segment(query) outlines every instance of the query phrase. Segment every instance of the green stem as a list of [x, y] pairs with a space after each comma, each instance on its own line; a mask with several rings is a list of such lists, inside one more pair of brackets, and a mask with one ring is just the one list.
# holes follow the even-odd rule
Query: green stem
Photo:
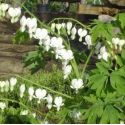
[[88, 29], [89, 31], [90, 29], [90, 28], [83, 24], [79, 21], [75, 19], [71, 18], [66, 18], [60, 17], [62, 18], [56, 18], [49, 22], [49, 26], [52, 22], [55, 22], [57, 20], [69, 20], [73, 22], [75, 22], [80, 25], [84, 28]]
[[66, 94], [60, 93], [62, 92], [55, 91], [45, 86], [41, 85], [38, 84], [40, 83], [35, 83], [29, 80], [18, 75], [14, 75], [17, 77], [23, 80], [33, 84], [34, 85], [41, 87], [51, 92], [52, 93], [54, 93], [62, 96], [70, 99], [72, 99], [74, 98]]
[[18, 104], [31, 111], [35, 111], [37, 113], [42, 116], [46, 115], [40, 112], [40, 111], [30, 107], [28, 107], [24, 104], [18, 101], [12, 99], [4, 98], [0, 98], [1, 101], [6, 101], [13, 102]]
[[81, 77], [83, 78], [85, 71], [89, 62], [91, 57], [93, 54], [95, 48], [93, 47], [86, 61], [82, 71]]

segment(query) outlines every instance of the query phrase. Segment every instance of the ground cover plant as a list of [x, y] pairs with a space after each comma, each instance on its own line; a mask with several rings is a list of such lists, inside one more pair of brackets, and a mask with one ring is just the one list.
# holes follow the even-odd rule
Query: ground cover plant
[[[9, 122], [18, 123], [123, 123], [125, 119], [125, 75], [125, 47], [124, 49], [125, 42], [124, 38], [125, 28], [125, 14], [121, 13], [115, 16], [111, 21], [107, 22], [95, 20], [89, 25], [87, 26], [76, 20], [71, 18], [57, 18], [53, 20], [48, 24], [45, 24], [32, 14], [23, 4], [19, 7], [15, 8], [10, 5], [5, 3], [0, 3], [0, 17], [5, 19], [14, 23], [20, 22], [20, 27], [16, 34], [15, 33], [14, 41], [19, 43], [28, 39], [34, 39], [38, 40], [37, 50], [27, 54], [24, 60], [25, 66], [28, 66], [34, 74], [39, 68], [44, 68], [47, 62], [47, 58], [57, 61], [52, 67], [53, 67], [51, 72], [44, 71], [40, 74], [20, 76], [11, 74], [9, 79], [0, 81], [0, 123], [11, 123]], [[84, 48], [80, 51], [73, 47], [72, 43], [74, 40]], [[21, 6], [28, 14], [30, 16], [21, 15]]]

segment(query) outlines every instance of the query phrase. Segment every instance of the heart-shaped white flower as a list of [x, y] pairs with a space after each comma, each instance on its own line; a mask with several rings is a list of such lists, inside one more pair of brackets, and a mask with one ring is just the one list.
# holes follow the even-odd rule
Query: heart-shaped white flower
[[63, 106], [64, 105], [62, 97], [56, 97], [54, 101], [55, 105], [53, 106], [57, 108], [57, 111], [59, 111], [62, 105]]
[[53, 23], [51, 25], [51, 29], [54, 33], [55, 31], [56, 25], [57, 24]]
[[5, 13], [9, 7], [9, 5], [4, 3], [3, 3], [1, 4], [0, 5], [0, 16], [5, 17], [6, 14]]
[[45, 89], [37, 89], [35, 92], [36, 98], [38, 98], [38, 103], [40, 103], [40, 100], [45, 98], [45, 97], [47, 93]]
[[76, 90], [76, 94], [78, 91], [78, 90], [84, 87], [83, 84], [84, 84], [82, 79], [73, 79], [71, 83], [71, 87], [70, 85], [71, 88]]
[[79, 40], [81, 43], [83, 36], [84, 38], [87, 34], [87, 30], [85, 29], [80, 28], [79, 30], [78, 28], [78, 35], [80, 36]]
[[60, 38], [54, 37], [52, 37], [51, 40], [50, 46], [56, 50], [63, 49], [64, 47], [62, 38], [58, 37]]
[[33, 87], [29, 87], [28, 91], [29, 97], [30, 102], [33, 98], [34, 92], [34, 88]]
[[40, 40], [45, 39], [48, 35], [48, 31], [47, 30], [43, 28], [44, 29], [38, 28], [37, 28], [35, 32], [35, 38]]
[[52, 97], [49, 93], [48, 96], [46, 98], [48, 104], [47, 105], [48, 109], [51, 109], [52, 107], [53, 98]]
[[20, 19], [20, 21], [21, 29], [20, 27], [21, 32], [24, 32], [26, 29], [27, 22], [27, 18], [25, 16], [21, 16], [23, 17]]
[[71, 23], [73, 22], [67, 22], [66, 28], [67, 26], [67, 32], [69, 36], [70, 34], [70, 32], [73, 24]]
[[72, 66], [70, 65], [66, 65], [68, 66], [63, 66], [64, 79], [66, 79], [68, 77], [72, 70]]
[[9, 81], [7, 79], [5, 82], [5, 86], [4, 89], [5, 87], [5, 92], [8, 92], [9, 90]]
[[71, 31], [71, 39], [74, 40], [76, 35], [77, 31], [76, 27], [73, 27]]
[[10, 7], [8, 11], [8, 13], [11, 18], [11, 23], [16, 23], [18, 21], [21, 14], [21, 8], [20, 7], [16, 8]]
[[61, 24], [63, 29], [64, 28], [66, 27], [66, 24], [64, 23]]
[[60, 29], [61, 31], [62, 25], [60, 24], [56, 24], [56, 28], [58, 32], [59, 35], [60, 33]]
[[4, 102], [0, 102], [0, 109], [3, 110], [6, 108], [6, 104]]
[[28, 33], [29, 31], [30, 38], [32, 38], [34, 33], [35, 33], [37, 26], [37, 19], [35, 18], [28, 18], [27, 21]]
[[10, 90], [13, 91], [15, 84], [16, 86], [17, 80], [17, 79], [13, 77], [11, 78], [10, 79]]
[[107, 51], [105, 47], [106, 46], [104, 46], [100, 48], [100, 54], [98, 54], [98, 59], [102, 59], [106, 61], [108, 61], [108, 58], [110, 55]]
[[28, 110], [24, 110], [20, 112], [20, 115], [28, 115]]
[[6, 82], [4, 81], [0, 81], [0, 86], [1, 92], [4, 92], [4, 89], [6, 85]]
[[26, 87], [25, 89], [25, 84], [22, 84], [20, 87], [20, 97], [22, 98], [24, 94]]
[[85, 36], [85, 43], [88, 47], [89, 50], [91, 45], [92, 47], [92, 40], [90, 35], [86, 35], [88, 36]]

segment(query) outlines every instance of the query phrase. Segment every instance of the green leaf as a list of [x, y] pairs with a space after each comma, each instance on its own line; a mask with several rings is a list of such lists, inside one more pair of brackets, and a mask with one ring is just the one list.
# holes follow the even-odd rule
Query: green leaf
[[96, 96], [95, 96], [91, 94], [90, 96], [84, 96], [84, 99], [89, 102], [93, 104], [97, 101], [97, 100]]
[[98, 101], [90, 107], [86, 112], [84, 116], [85, 119], [87, 119], [87, 123], [89, 124], [93, 124], [97, 123], [97, 119], [101, 117], [103, 113], [103, 110], [104, 106], [102, 102], [103, 101]]
[[111, 73], [110, 81], [113, 88], [117, 90], [117, 92], [122, 94], [125, 95], [125, 77], [122, 75], [125, 75], [121, 72], [119, 72], [123, 70], [117, 70], [119, 71], [115, 71]]
[[116, 60], [117, 64], [121, 67], [124, 65], [123, 62], [122, 58], [120, 58], [122, 57], [117, 55], [117, 59]]
[[100, 72], [100, 73], [107, 74], [108, 74], [108, 70], [106, 70], [110, 67], [107, 65], [103, 62], [104, 63], [101, 62], [99, 63], [96, 64], [96, 65]]
[[125, 60], [125, 49], [122, 49], [121, 57]]
[[103, 90], [106, 83], [106, 81], [108, 77], [106, 76], [103, 75], [105, 74], [97, 74], [90, 76], [89, 81], [89, 85], [92, 87], [90, 88], [96, 90], [97, 97], [98, 96], [100, 96], [102, 91]]
[[26, 32], [17, 31], [15, 35], [12, 40], [14, 44], [15, 43], [19, 43], [17, 44], [25, 43], [29, 41], [29, 34]]
[[102, 124], [109, 124], [107, 123], [114, 124], [118, 124], [119, 123], [119, 119], [120, 115], [117, 109], [116, 109], [111, 105], [107, 105], [102, 115], [100, 122]]
[[125, 26], [125, 13], [119, 13], [117, 17], [117, 18], [121, 24], [121, 26], [124, 30]]
[[93, 42], [96, 42], [98, 38], [103, 38], [107, 40], [107, 41], [111, 41], [113, 33], [112, 34], [113, 29], [112, 31], [113, 28], [111, 24], [107, 24], [100, 21], [96, 21], [95, 24], [97, 25], [93, 26], [93, 27], [91, 31], [92, 37]]

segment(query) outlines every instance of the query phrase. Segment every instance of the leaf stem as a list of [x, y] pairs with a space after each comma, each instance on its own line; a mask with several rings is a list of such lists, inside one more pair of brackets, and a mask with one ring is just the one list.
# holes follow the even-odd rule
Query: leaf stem
[[92, 55], [93, 55], [94, 49], [96, 48], [93, 47], [90, 53], [89, 54], [89, 55], [86, 61], [82, 71], [81, 77], [83, 78], [85, 71], [90, 60]]
[[43, 88], [51, 92], [52, 93], [54, 93], [62, 96], [70, 99], [72, 99], [74, 98], [66, 94], [60, 93], [62, 92], [55, 91], [45, 86], [41, 85], [38, 84], [40, 83], [35, 83], [29, 80], [18, 75], [14, 75], [19, 78], [32, 84]]
[[46, 114], [41, 113], [40, 111], [33, 108], [27, 106], [21, 102], [11, 99], [5, 98], [0, 98], [1, 101], [7, 101], [16, 103], [24, 107], [25, 108], [30, 110], [31, 112], [31, 110], [36, 112], [42, 116]]

